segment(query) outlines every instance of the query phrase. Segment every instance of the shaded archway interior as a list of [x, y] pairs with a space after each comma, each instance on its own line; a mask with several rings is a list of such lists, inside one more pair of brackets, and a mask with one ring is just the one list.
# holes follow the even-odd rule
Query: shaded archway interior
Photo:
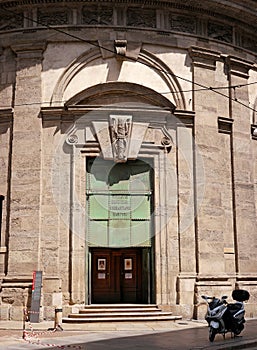
[[176, 106], [164, 96], [151, 89], [144, 87], [140, 85], [131, 83], [115, 82], [110, 83], [98, 84], [81, 92], [70, 99], [65, 105], [68, 107], [74, 105], [82, 105], [99, 106], [103, 106], [113, 104], [127, 104], [125, 103], [134, 104], [148, 104], [152, 106], [156, 106], [171, 110], [172, 112], [175, 110]]

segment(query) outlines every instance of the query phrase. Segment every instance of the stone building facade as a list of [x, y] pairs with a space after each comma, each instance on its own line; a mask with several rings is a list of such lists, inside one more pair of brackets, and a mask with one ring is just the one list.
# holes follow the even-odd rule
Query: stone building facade
[[248, 317], [257, 316], [257, 232], [256, 228], [257, 178], [257, 119], [256, 114], [257, 92], [257, 67], [256, 4], [251, 0], [241, 1], [111, 1], [22, 1], [2, 0], [0, 4], [0, 191], [2, 207], [0, 258], [0, 301], [1, 319], [21, 319], [23, 305], [30, 307], [33, 271], [42, 271], [41, 318], [52, 318], [54, 307], [62, 305], [64, 315], [81, 305], [95, 303], [153, 303], [187, 317], [201, 318], [205, 310], [200, 303], [202, 294], [230, 294], [234, 288], [247, 289], [252, 295], [246, 307]]

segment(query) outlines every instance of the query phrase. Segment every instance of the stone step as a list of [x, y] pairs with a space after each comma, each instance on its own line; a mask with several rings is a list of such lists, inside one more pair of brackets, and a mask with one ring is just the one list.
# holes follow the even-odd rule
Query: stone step
[[115, 322], [154, 321], [173, 321], [178, 320], [182, 318], [181, 316], [173, 316], [171, 312], [165, 312], [159, 309], [157, 305], [149, 304], [95, 304], [91, 305], [86, 305], [81, 309], [74, 313], [69, 314], [68, 317], [63, 317], [63, 322], [70, 323], [102, 322]]
[[92, 309], [96, 308], [103, 309], [101, 308], [110, 309], [115, 308], [119, 309], [128, 308], [149, 308], [154, 308], [158, 309], [158, 306], [155, 304], [118, 304], [114, 303], [116, 304], [95, 304], [85, 305], [84, 308], [87, 309]]
[[135, 322], [139, 321], [143, 322], [150, 321], [174, 321], [182, 319], [182, 317], [180, 316], [174, 316], [170, 315], [172, 316], [142, 316], [126, 317], [128, 316], [123, 317], [119, 317], [115, 318], [111, 317], [99, 317], [89, 318], [91, 317], [78, 318], [66, 317], [62, 319], [63, 323], [77, 323], [98, 322]]
[[160, 312], [161, 310], [156, 307], [157, 308], [86, 308], [79, 310], [79, 313], [83, 314], [88, 313], [102, 313], [119, 312], [138, 312], [142, 313], [147, 312]]
[[67, 317], [72, 318], [98, 317], [103, 317], [107, 318], [110, 317], [114, 318], [119, 317], [137, 317], [166, 316], [170, 316], [173, 314], [170, 312], [166, 312], [159, 311], [155, 312], [130, 312], [107, 312], [103, 314], [95, 313], [75, 313], [71, 314]]

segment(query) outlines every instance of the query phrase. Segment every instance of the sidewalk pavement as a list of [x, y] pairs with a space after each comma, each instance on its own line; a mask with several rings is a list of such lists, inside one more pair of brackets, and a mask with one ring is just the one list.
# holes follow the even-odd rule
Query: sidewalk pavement
[[[75, 324], [62, 324], [63, 330], [54, 332], [48, 329], [53, 328], [54, 324], [53, 321], [46, 321], [32, 324], [26, 323], [26, 329], [27, 333], [23, 333], [23, 327], [22, 322], [14, 321], [0, 321], [0, 350], [7, 350], [32, 349], [53, 349], [110, 350], [155, 350], [159, 349], [164, 350], [213, 350], [236, 349], [257, 349], [257, 319], [250, 319], [246, 321], [245, 327], [241, 337], [232, 338], [227, 333], [225, 341], [221, 335], [217, 335], [213, 343], [210, 343], [208, 339], [208, 329], [206, 321], [184, 320], [174, 321], [144, 322], [123, 322]], [[25, 334], [27, 340], [22, 339]], [[33, 328], [33, 336], [30, 336]]]

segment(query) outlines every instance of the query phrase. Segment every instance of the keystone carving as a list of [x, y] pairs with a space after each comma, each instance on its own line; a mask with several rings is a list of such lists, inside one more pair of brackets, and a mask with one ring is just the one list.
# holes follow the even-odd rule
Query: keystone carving
[[114, 161], [119, 162], [127, 162], [128, 148], [130, 138], [132, 122], [132, 116], [124, 116], [110, 115], [110, 121], [109, 119], [110, 127], [110, 131], [113, 153]]
[[126, 56], [127, 46], [127, 40], [115, 40], [114, 44], [115, 50], [116, 53], [120, 56]]

